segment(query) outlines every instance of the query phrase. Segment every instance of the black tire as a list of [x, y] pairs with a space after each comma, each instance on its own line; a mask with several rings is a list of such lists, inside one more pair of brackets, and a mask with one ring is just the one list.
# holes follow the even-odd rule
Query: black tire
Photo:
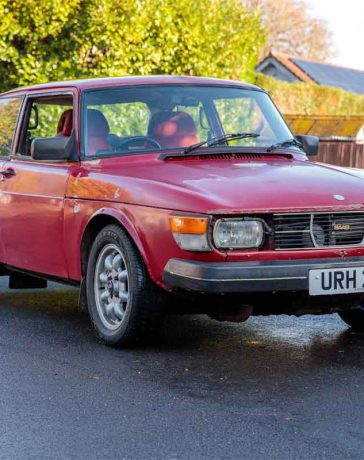
[[[140, 255], [130, 238], [122, 228], [117, 225], [108, 225], [100, 231], [92, 245], [88, 259], [86, 278], [86, 289], [88, 309], [90, 317], [98, 338], [106, 344], [113, 346], [135, 346], [145, 341], [160, 323], [161, 315], [161, 296], [157, 288], [150, 280]], [[96, 277], [96, 269], [102, 267], [101, 259], [103, 251], [112, 250], [114, 246], [118, 248], [123, 259], [123, 267], [127, 272], [127, 294], [128, 298], [123, 309], [124, 313], [122, 319], [114, 317], [116, 324], [111, 324], [114, 320], [110, 319], [115, 309], [110, 310], [109, 306], [114, 304], [111, 299], [121, 297], [119, 290], [115, 290], [115, 295], [112, 287], [113, 281], [107, 281], [103, 287], [96, 286], [95, 277], [100, 280], [108, 271]], [[110, 288], [113, 296], [106, 300], [100, 300], [101, 292], [106, 294]], [[98, 299], [96, 297], [96, 292], [100, 292]], [[111, 255], [112, 259], [119, 254]], [[106, 255], [104, 265], [106, 266]], [[118, 281], [114, 281], [119, 286]]]
[[346, 311], [344, 312], [340, 312], [339, 315], [344, 322], [351, 327], [353, 331], [358, 332], [364, 332], [364, 307], [360, 305], [361, 306], [359, 306], [353, 310]]

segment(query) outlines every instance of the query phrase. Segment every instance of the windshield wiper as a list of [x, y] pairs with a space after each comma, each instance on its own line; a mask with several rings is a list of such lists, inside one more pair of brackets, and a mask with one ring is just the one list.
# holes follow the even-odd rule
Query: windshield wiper
[[292, 146], [296, 146], [300, 148], [301, 149], [303, 149], [303, 145], [298, 141], [294, 138], [279, 142], [280, 143], [272, 144], [268, 149], [267, 147], [267, 152], [270, 152], [278, 148], [282, 148]]
[[214, 137], [208, 140], [202, 141], [198, 143], [190, 145], [183, 150], [183, 154], [187, 154], [193, 151], [198, 149], [203, 146], [210, 147], [221, 143], [225, 141], [238, 139], [249, 138], [255, 138], [260, 136], [259, 134], [246, 132], [244, 133], [232, 133], [217, 137]]

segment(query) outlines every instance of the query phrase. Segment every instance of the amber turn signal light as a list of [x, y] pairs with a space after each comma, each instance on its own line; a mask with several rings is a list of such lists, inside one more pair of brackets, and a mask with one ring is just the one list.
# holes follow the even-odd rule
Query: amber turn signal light
[[201, 235], [207, 233], [208, 221], [208, 217], [202, 217], [180, 216], [169, 216], [171, 232], [179, 234], [190, 234]]

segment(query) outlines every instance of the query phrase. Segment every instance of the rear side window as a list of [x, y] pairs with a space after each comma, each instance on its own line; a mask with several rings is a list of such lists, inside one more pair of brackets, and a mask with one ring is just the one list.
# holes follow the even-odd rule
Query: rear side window
[[0, 100], [0, 156], [8, 156], [11, 152], [11, 148], [14, 137], [18, 117], [22, 101], [22, 98], [5, 98]]

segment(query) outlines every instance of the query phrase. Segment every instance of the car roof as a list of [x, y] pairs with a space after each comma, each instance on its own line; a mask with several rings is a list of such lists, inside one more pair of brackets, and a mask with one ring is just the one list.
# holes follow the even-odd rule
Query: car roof
[[180, 76], [128, 76], [124, 77], [94, 78], [87, 79], [52, 82], [14, 89], [0, 95], [2, 96], [14, 95], [18, 93], [24, 93], [42, 90], [55, 90], [73, 87], [82, 90], [132, 85], [153, 85], [168, 84], [205, 85], [232, 86], [246, 89], [263, 91], [262, 89], [254, 85], [239, 81], [202, 77]]

